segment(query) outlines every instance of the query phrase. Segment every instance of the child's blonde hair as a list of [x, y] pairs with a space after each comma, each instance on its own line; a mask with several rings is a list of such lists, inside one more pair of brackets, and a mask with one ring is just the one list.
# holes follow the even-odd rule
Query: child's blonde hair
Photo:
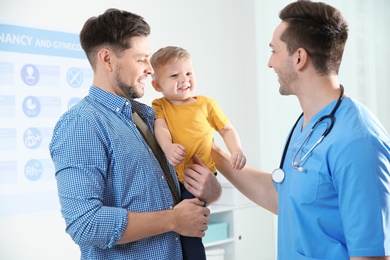
[[161, 48], [151, 56], [150, 61], [152, 66], [154, 70], [154, 74], [152, 76], [154, 79], [156, 74], [157, 74], [160, 67], [163, 66], [169, 62], [175, 62], [181, 60], [185, 60], [191, 57], [188, 51], [180, 47], [172, 46], [166, 46], [168, 47]]

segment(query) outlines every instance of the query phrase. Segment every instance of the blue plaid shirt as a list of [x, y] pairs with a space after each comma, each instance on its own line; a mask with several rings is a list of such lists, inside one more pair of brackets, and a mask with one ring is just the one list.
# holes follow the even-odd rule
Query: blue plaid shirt
[[[133, 100], [130, 101], [92, 86], [87, 97], [86, 97], [62, 116], [55, 127], [50, 147], [51, 156], [55, 166], [58, 191], [62, 214], [66, 222], [66, 231], [80, 247], [81, 253], [81, 259], [149, 259], [182, 259], [180, 240], [178, 233], [171, 232], [139, 240], [135, 242], [120, 245], [116, 245], [122, 236], [127, 224], [127, 211], [146, 212], [165, 210], [172, 208], [173, 202], [171, 194], [163, 173], [156, 158], [138, 131], [132, 119], [132, 108], [136, 111], [153, 130], [154, 111], [151, 107]], [[171, 173], [179, 190], [179, 185], [174, 170], [170, 165]]]

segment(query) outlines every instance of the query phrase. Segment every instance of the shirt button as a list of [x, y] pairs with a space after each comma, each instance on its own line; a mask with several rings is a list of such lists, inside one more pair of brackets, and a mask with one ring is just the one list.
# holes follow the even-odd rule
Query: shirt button
[[118, 108], [116, 108], [116, 112], [119, 112], [121, 110]]
[[179, 237], [176, 237], [176, 241], [180, 240], [179, 239]]
[[129, 105], [129, 102], [125, 102], [126, 105]]
[[163, 175], [162, 178], [163, 179], [165, 179]]
[[173, 209], [173, 206], [170, 206], [169, 209]]

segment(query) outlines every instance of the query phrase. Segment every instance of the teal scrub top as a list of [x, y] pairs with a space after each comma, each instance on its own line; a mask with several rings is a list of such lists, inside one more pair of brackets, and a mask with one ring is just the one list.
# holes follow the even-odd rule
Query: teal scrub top
[[[353, 256], [377, 256], [390, 255], [390, 137], [378, 120], [365, 106], [350, 98], [344, 98], [335, 115], [335, 124], [331, 131], [300, 165], [304, 168], [303, 172], [293, 169], [292, 164], [293, 156], [304, 141], [312, 127], [319, 118], [330, 113], [337, 102], [333, 102], [320, 111], [302, 131], [303, 118], [299, 121], [293, 133], [283, 166], [286, 176], [281, 184], [274, 184], [278, 194], [278, 260], [321, 259], [348, 259]], [[320, 137], [331, 121], [326, 121], [317, 126], [313, 133], [296, 156], [296, 161], [300, 160]]]

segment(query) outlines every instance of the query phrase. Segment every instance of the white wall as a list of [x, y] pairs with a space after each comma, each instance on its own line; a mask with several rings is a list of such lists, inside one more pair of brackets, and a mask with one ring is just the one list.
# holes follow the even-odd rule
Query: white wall
[[[279, 165], [280, 156], [286, 134], [300, 112], [299, 104], [294, 97], [281, 97], [278, 93], [278, 87], [276, 77], [273, 71], [266, 67], [270, 52], [268, 45], [274, 28], [279, 22], [277, 14], [289, 1], [245, 0], [193, 0], [189, 1], [171, 0], [147, 0], [143, 1], [127, 0], [105, 1], [87, 0], [83, 1], [19, 0], [0, 0], [0, 22], [8, 23], [68, 32], [78, 33], [87, 18], [101, 13], [108, 7], [122, 8], [142, 15], [152, 27], [150, 39], [152, 50], [168, 45], [177, 45], [188, 49], [192, 54], [198, 81], [198, 93], [214, 97], [219, 103], [241, 135], [243, 146], [248, 158], [248, 164], [271, 171]], [[390, 95], [386, 83], [390, 82], [388, 70], [390, 57], [387, 46], [390, 22], [386, 16], [390, 8], [390, 0], [367, 1], [361, 0], [325, 1], [336, 6], [343, 12], [350, 25], [350, 37], [340, 74], [341, 81], [346, 89], [346, 93], [359, 99], [373, 110], [389, 130], [390, 126], [390, 118], [386, 115], [390, 108], [387, 99]], [[64, 231], [64, 223], [59, 212], [45, 212], [39, 214], [0, 219], [0, 259], [79, 259], [78, 248]], [[142, 100], [148, 104], [156, 95], [150, 87]]]

